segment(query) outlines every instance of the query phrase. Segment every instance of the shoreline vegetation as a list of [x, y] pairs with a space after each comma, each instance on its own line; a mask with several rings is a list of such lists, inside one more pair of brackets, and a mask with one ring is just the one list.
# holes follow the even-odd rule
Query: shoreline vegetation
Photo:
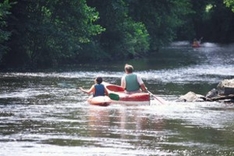
[[206, 1], [170, 0], [149, 0], [148, 2], [137, 0], [133, 1], [123, 0], [117, 1], [83, 0], [79, 1], [75, 0], [67, 1], [60, 0], [56, 1], [43, 1], [37, 0], [33, 1], [5, 0], [0, 3], [0, 70], [34, 70], [56, 68], [66, 65], [73, 64], [77, 65], [94, 61], [98, 62], [103, 61], [109, 62], [121, 60], [126, 60], [146, 57], [160, 52], [160, 48], [178, 40], [184, 40], [192, 42], [194, 38], [199, 38], [203, 37], [203, 42], [221, 43], [234, 43], [234, 14], [232, 1], [228, 0], [221, 1], [219, 0]]

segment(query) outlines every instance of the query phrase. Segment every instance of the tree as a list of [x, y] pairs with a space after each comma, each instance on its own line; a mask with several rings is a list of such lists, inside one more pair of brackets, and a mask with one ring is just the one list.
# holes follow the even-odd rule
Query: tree
[[127, 58], [138, 57], [145, 54], [149, 48], [149, 35], [144, 24], [141, 21], [137, 22], [132, 19], [128, 14], [128, 5], [126, 1], [122, 0], [110, 0], [106, 1], [100, 0], [88, 0], [88, 5], [95, 7], [100, 14], [100, 20], [97, 22], [107, 30], [101, 34], [97, 39], [100, 44], [100, 48], [104, 51], [109, 53], [109, 59], [114, 59], [119, 58], [117, 59]]
[[99, 25], [93, 24], [98, 18], [98, 13], [92, 8], [86, 5], [86, 0], [73, 0], [69, 1], [59, 0], [36, 0], [32, 2], [31, 0], [19, 0], [15, 6], [11, 8], [12, 16], [8, 20], [9, 26], [10, 24], [9, 30], [13, 32], [12, 37], [9, 41], [10, 52], [5, 57], [5, 61], [14, 66], [29, 66], [34, 68], [41, 67], [48, 67], [55, 66], [73, 57], [82, 55], [79, 52], [83, 45], [89, 42], [92, 36], [101, 33], [104, 29]]
[[186, 0], [180, 0], [182, 1], [174, 0], [140, 0], [129, 0], [129, 8], [130, 16], [136, 21], [141, 22], [145, 25], [148, 32], [149, 32], [150, 38], [150, 47], [151, 51], [157, 51], [160, 47], [169, 43], [175, 39], [176, 37], [176, 32], [179, 27], [184, 24], [183, 20], [185, 16], [191, 12], [191, 8], [190, 3]]
[[212, 42], [224, 43], [233, 42], [234, 40], [234, 36], [233, 38], [234, 32], [234, 26], [233, 28], [234, 20], [234, 16], [233, 12], [231, 12], [229, 8], [227, 8], [223, 2], [224, 1], [216, 0], [201, 0], [197, 1], [193, 1], [193, 6], [199, 6], [194, 9], [196, 13], [197, 21], [193, 24], [196, 26], [196, 30], [197, 34], [199, 34], [205, 38], [203, 39]]
[[234, 0], [224, 0], [224, 2], [226, 5], [226, 6], [231, 8], [234, 13]]
[[12, 2], [11, 4], [9, 1], [10, 0], [5, 0], [1, 3], [0, 4], [0, 63], [1, 61], [2, 56], [6, 51], [7, 53], [7, 45], [6, 47], [5, 43], [9, 38], [11, 33], [10, 32], [6, 30], [6, 28], [8, 24], [6, 20], [7, 16], [11, 13], [9, 11], [11, 7]]

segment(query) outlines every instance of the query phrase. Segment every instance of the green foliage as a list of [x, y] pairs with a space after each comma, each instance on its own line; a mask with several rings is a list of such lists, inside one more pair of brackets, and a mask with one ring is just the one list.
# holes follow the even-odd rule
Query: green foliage
[[[72, 0], [68, 1], [64, 0], [4, 0], [0, 5], [0, 65], [4, 65], [8, 67], [46, 68], [71, 63], [81, 63], [87, 61], [108, 61], [146, 56], [151, 52], [157, 52], [162, 47], [175, 40], [189, 40], [195, 38], [202, 37], [206, 40], [217, 42], [227, 42], [234, 41], [234, 14], [230, 10], [234, 5], [233, 0], [169, 0]], [[1, 61], [1, 55], [4, 54]]]
[[149, 49], [149, 35], [143, 23], [134, 21], [131, 17], [128, 16], [128, 4], [123, 0], [110, 0], [106, 1], [100, 0], [89, 0], [87, 3], [93, 7], [95, 7], [100, 14], [100, 20], [97, 22], [101, 25], [106, 28], [105, 32], [101, 34], [97, 40], [100, 42], [100, 48], [104, 51], [109, 54], [109, 59], [113, 60], [117, 58], [120, 59], [131, 57], [138, 57], [145, 54]]
[[231, 8], [234, 13], [234, 0], [224, 0], [224, 2], [226, 5], [226, 6]]
[[205, 0], [207, 1], [199, 0], [203, 3], [194, 3], [194, 5], [198, 5], [200, 7], [197, 9], [195, 9], [197, 13], [197, 20], [195, 24], [193, 24], [197, 26], [196, 28], [196, 32], [201, 35], [199, 37], [203, 36], [205, 40], [207, 40], [211, 42], [226, 43], [230, 42], [230, 41], [234, 42], [234, 26], [233, 28], [234, 20], [234, 15], [232, 11], [228, 8], [227, 8], [223, 2], [224, 1]]
[[124, 22], [123, 27], [124, 25], [125, 31], [123, 38], [123, 44], [121, 44], [127, 47], [128, 48], [125, 48], [128, 53], [134, 56], [138, 56], [146, 53], [149, 49], [149, 35], [145, 27], [145, 25], [139, 22], [138, 23], [133, 21], [130, 18], [129, 21]]
[[[32, 2], [31, 0], [20, 0], [11, 10], [14, 16], [12, 16], [9, 22], [12, 27], [10, 28], [14, 33], [9, 43], [12, 49], [10, 53], [6, 56], [7, 62], [14, 63], [15, 66], [19, 66], [42, 67], [50, 67], [58, 64], [66, 59], [79, 55], [79, 51], [83, 45], [89, 42], [92, 36], [101, 33], [104, 29], [99, 25], [92, 24], [98, 19], [98, 13], [94, 9], [87, 6], [85, 0], [75, 0], [71, 1], [55, 0], [37, 0]], [[19, 57], [14, 60], [12, 59], [12, 55]]]
[[133, 19], [137, 21], [141, 21], [146, 27], [148, 31], [150, 36], [151, 41], [150, 39], [151, 50], [155, 51], [156, 50], [160, 47], [172, 41], [176, 36], [176, 31], [178, 27], [184, 24], [183, 20], [185, 15], [191, 12], [190, 7], [190, 6], [187, 0], [178, 1], [176, 0], [146, 0], [148, 1], [140, 0], [135, 0], [133, 1], [129, 0], [130, 2], [129, 6], [130, 10], [130, 14], [133, 18]]
[[6, 18], [10, 13], [9, 11], [11, 6], [11, 2], [10, 4], [9, 0], [5, 0], [1, 3], [0, 4], [0, 60], [1, 62], [2, 54], [6, 52], [7, 48], [4, 44], [6, 40], [7, 41], [8, 40], [11, 33], [10, 32], [6, 30], [7, 25]]

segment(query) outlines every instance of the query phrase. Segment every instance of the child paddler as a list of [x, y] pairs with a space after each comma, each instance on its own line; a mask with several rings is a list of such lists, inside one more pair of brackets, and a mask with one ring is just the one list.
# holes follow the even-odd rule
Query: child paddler
[[102, 83], [103, 80], [102, 77], [97, 77], [95, 80], [95, 84], [91, 86], [92, 87], [88, 90], [84, 89], [81, 87], [79, 87], [80, 90], [88, 94], [91, 94], [92, 92], [93, 96], [94, 97], [99, 96], [103, 96], [108, 95], [108, 93], [105, 87]]

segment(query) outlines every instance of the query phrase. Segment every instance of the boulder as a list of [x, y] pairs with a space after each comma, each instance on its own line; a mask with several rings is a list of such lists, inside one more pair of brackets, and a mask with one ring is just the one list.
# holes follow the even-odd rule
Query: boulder
[[213, 88], [212, 90], [207, 93], [205, 97], [207, 98], [205, 99], [210, 99], [214, 97], [217, 97], [219, 94], [217, 89]]
[[217, 88], [214, 88], [208, 92], [205, 96], [198, 94], [195, 93], [191, 91], [186, 94], [179, 97], [176, 101], [179, 102], [195, 102], [212, 101], [229, 101], [233, 102], [234, 100], [234, 79], [225, 79], [218, 83]]
[[224, 79], [224, 80], [220, 82], [217, 86], [218, 94], [221, 95], [227, 95], [234, 94], [234, 79]]
[[206, 94], [206, 97], [205, 95], [207, 101], [221, 101], [219, 100], [225, 101], [227, 100], [232, 101], [234, 98], [234, 79], [226, 79], [222, 80], [222, 81], [218, 83], [217, 88], [217, 89], [214, 88]]
[[190, 91], [191, 92], [186, 93], [186, 94], [179, 97], [176, 101], [179, 102], [200, 102], [204, 101], [205, 97], [205, 96], [198, 94], [195, 93]]

